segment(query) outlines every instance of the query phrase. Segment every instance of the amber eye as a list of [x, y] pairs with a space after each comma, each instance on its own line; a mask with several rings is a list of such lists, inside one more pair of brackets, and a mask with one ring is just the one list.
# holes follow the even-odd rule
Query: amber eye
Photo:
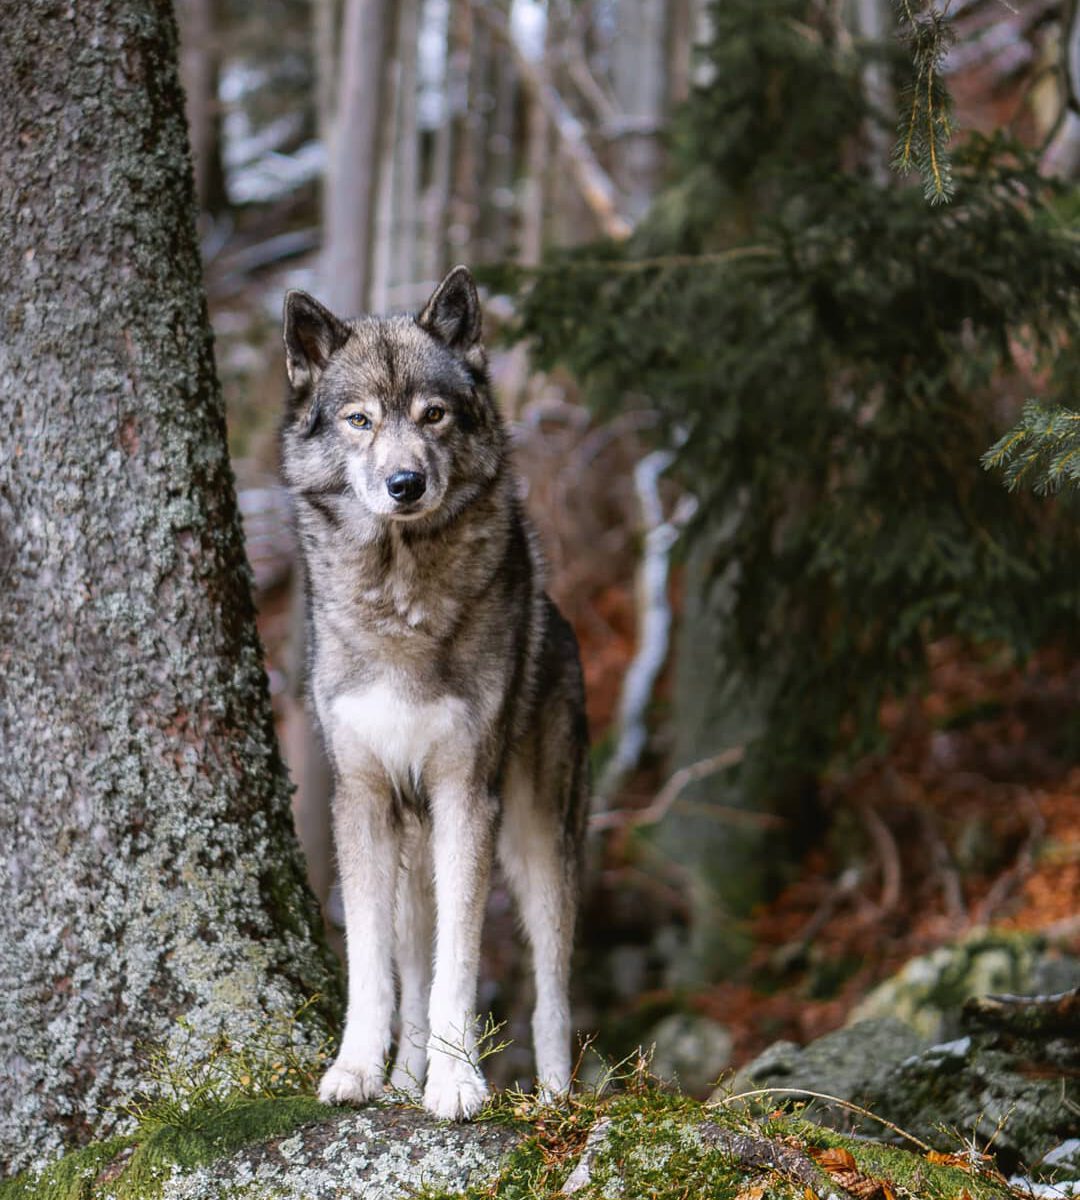
[[428, 406], [424, 414], [424, 419], [426, 423], [433, 424], [439, 423], [445, 416], [445, 409], [439, 405]]
[[347, 423], [355, 429], [362, 430], [370, 429], [371, 425], [371, 421], [365, 414], [358, 412], [354, 412], [349, 414], [346, 418]]

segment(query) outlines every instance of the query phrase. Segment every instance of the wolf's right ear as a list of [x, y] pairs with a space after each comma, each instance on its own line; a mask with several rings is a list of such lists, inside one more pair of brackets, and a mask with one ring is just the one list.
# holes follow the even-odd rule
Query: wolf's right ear
[[307, 390], [314, 386], [332, 355], [344, 345], [349, 336], [348, 327], [315, 299], [303, 291], [294, 289], [287, 292], [284, 303], [283, 332], [286, 354], [286, 366], [289, 382], [295, 392]]

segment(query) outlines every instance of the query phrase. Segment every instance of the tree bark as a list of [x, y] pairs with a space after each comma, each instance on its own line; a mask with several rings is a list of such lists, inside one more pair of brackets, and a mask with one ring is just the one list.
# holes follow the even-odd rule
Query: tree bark
[[[169, 5], [151, 0], [104, 0], [72, 6], [28, 0], [5, 5], [0, 45], [0, 268], [5, 283], [0, 321], [0, 592], [0, 831], [6, 862], [0, 881], [0, 1160], [13, 1170], [117, 1126], [117, 1106], [141, 1085], [139, 1047], [182, 1042], [197, 1055], [224, 1029], [237, 1039], [318, 992], [333, 995], [337, 985], [317, 933], [289, 820], [288, 784], [277, 753], [246, 568], [201, 280], [174, 22]], [[321, 1039], [328, 1027], [321, 1007], [304, 1036]]]

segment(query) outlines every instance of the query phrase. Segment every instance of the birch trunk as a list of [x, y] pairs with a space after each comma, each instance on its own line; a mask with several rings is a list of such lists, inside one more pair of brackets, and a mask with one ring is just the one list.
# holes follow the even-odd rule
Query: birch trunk
[[[176, 1018], [191, 1022], [188, 1052], [198, 1054], [224, 1029], [237, 1038], [336, 985], [317, 934], [289, 819], [287, 780], [277, 754], [234, 493], [201, 279], [174, 23], [168, 6], [143, 0], [102, 0], [68, 7], [27, 0], [6, 4], [0, 44], [0, 269], [5, 282], [0, 323], [0, 709], [0, 838], [5, 858], [0, 884], [0, 1162], [15, 1170], [116, 1127], [117, 1105], [142, 1085], [138, 1051], [147, 1044], [178, 1043]], [[317, 1015], [312, 1037], [327, 1028]]]

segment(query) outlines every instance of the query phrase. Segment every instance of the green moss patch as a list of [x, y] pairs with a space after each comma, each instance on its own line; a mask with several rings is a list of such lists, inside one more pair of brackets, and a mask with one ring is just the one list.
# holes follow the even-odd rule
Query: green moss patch
[[177, 1170], [184, 1171], [207, 1165], [246, 1144], [284, 1135], [308, 1123], [326, 1119], [332, 1111], [310, 1096], [294, 1096], [275, 1098], [262, 1098], [194, 1109], [177, 1123], [160, 1123], [133, 1136], [113, 1138], [69, 1154], [38, 1174], [31, 1172], [0, 1184], [0, 1200], [153, 1200], [161, 1195], [163, 1185]]

